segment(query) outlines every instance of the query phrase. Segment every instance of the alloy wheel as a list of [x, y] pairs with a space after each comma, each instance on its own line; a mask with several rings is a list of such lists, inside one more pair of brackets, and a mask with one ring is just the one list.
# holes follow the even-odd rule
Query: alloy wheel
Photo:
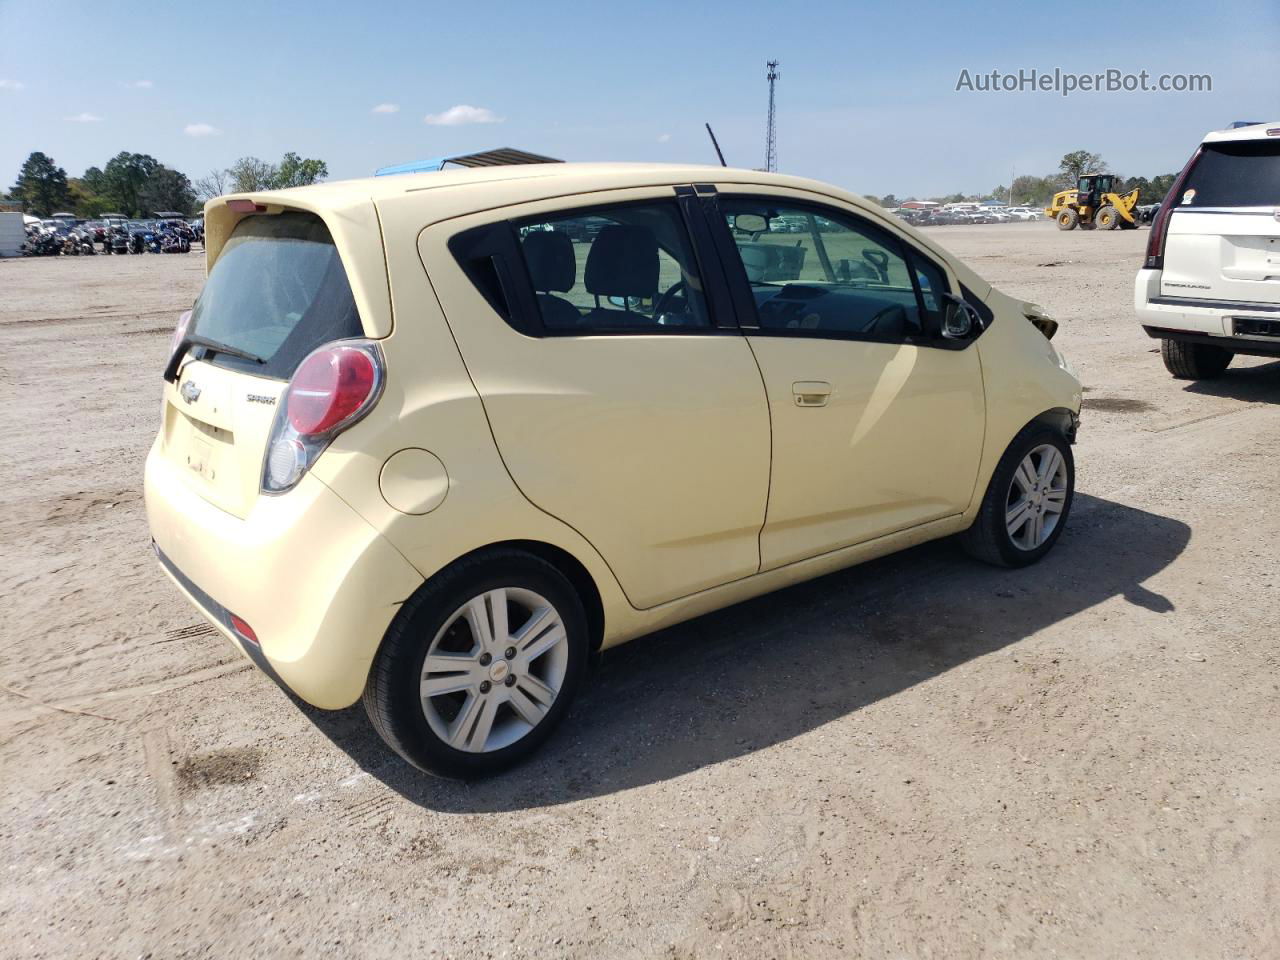
[[1006, 499], [1006, 528], [1011, 541], [1017, 548], [1026, 551], [1034, 550], [1045, 543], [1057, 527], [1066, 504], [1069, 477], [1067, 463], [1059, 450], [1051, 444], [1043, 444], [1034, 448], [1024, 457], [1014, 474]]
[[454, 610], [431, 642], [423, 666], [419, 685], [422, 710], [433, 732], [446, 744], [465, 753], [488, 753], [508, 747], [533, 731], [552, 708], [565, 681], [569, 663], [569, 640], [563, 618], [551, 603], [535, 591], [505, 586], [479, 594]]

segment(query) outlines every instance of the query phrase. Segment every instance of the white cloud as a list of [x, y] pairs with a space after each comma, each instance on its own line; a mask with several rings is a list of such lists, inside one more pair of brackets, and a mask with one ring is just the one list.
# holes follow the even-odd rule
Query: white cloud
[[140, 89], [149, 89], [153, 87], [153, 81], [146, 79], [131, 82], [128, 86]]
[[184, 132], [187, 136], [196, 137], [202, 137], [213, 136], [221, 134], [221, 130], [207, 123], [193, 123], [184, 126]]
[[657, 136], [657, 142], [662, 143], [668, 143], [671, 139], [671, 133], [663, 133]]
[[372, 108], [372, 113], [379, 114], [393, 114], [399, 112], [400, 108], [398, 104], [386, 103], [381, 103]]
[[497, 116], [490, 109], [461, 104], [452, 107], [439, 114], [430, 114], [423, 118], [426, 124], [448, 126], [474, 124], [487, 124], [503, 122], [504, 118]]
[[66, 118], [69, 122], [86, 123], [94, 123], [101, 122], [103, 118], [88, 112], [82, 112], [80, 114]]
[[25, 84], [19, 81], [0, 78], [0, 89], [4, 89], [16, 91], [24, 89]]

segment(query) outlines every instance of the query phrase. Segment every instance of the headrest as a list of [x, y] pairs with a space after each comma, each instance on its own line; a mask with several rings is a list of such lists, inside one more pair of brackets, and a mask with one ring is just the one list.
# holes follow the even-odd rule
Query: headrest
[[548, 231], [538, 231], [527, 234], [522, 241], [523, 252], [535, 291], [549, 291], [568, 292], [576, 282], [576, 258], [571, 239], [564, 232]]
[[658, 245], [652, 229], [640, 226], [612, 224], [604, 227], [593, 242], [587, 259], [584, 278], [587, 291], [597, 296], [638, 297], [651, 297], [656, 295], [659, 275]]

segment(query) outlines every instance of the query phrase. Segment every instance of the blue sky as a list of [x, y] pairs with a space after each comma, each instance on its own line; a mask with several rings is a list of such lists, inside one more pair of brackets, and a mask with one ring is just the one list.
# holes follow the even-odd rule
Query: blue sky
[[[779, 169], [829, 181], [861, 193], [931, 194], [983, 190], [1008, 182], [1011, 171], [1049, 173], [1068, 149], [1090, 148], [1123, 173], [1149, 175], [1178, 169], [1203, 133], [1237, 119], [1280, 120], [1280, 2], [1272, 1], [1039, 4], [998, 1], [977, 10], [941, 3], [741, 2], [451, 3], [107, 3], [0, 1], [0, 181], [8, 187], [29, 151], [42, 149], [75, 176], [124, 149], [151, 154], [194, 178], [248, 153], [274, 161], [288, 149], [327, 160], [332, 178], [368, 175], [375, 167], [452, 152], [511, 145], [574, 160], [715, 161], [702, 124], [710, 120], [731, 165], [763, 164], [767, 58], [779, 59]], [[1212, 93], [1076, 93], [973, 93], [954, 90], [960, 73], [1056, 68], [1083, 74], [1108, 68], [1213, 75]], [[428, 123], [426, 118], [490, 122]]]

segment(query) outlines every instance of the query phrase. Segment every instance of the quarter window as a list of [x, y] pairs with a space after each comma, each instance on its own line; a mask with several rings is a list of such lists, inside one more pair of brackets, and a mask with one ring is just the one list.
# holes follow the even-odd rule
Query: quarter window
[[710, 318], [691, 244], [679, 208], [673, 201], [619, 205], [516, 222], [521, 250], [534, 290], [544, 329], [550, 332], [658, 331], [709, 328]]
[[941, 294], [948, 290], [945, 274], [933, 263], [911, 254], [888, 232], [837, 212], [757, 198], [721, 197], [720, 206], [740, 256], [755, 301], [761, 330], [789, 330], [801, 335], [850, 337], [901, 342], [929, 337], [935, 329], [942, 310]]

